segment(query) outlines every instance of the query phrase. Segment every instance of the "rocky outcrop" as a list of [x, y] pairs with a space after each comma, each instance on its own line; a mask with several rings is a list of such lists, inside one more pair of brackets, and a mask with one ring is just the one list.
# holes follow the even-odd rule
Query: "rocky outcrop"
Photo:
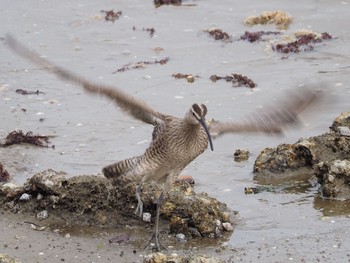
[[[125, 187], [116, 189], [109, 180], [102, 176], [85, 175], [72, 177], [68, 177], [64, 172], [58, 172], [50, 169], [33, 175], [24, 185], [19, 187], [12, 184], [6, 184], [0, 187], [0, 199], [2, 205], [14, 212], [35, 214], [41, 225], [60, 225], [101, 226], [105, 227], [119, 225], [140, 224], [140, 219], [134, 215], [137, 202], [135, 195], [136, 184], [131, 184]], [[232, 232], [231, 219], [231, 213], [225, 204], [203, 193], [197, 194], [187, 182], [179, 182], [170, 192], [162, 206], [161, 217], [170, 221], [170, 233], [181, 234], [187, 238], [202, 237], [220, 237], [226, 232]], [[144, 211], [154, 215], [156, 207], [155, 203], [161, 192], [161, 188], [155, 184], [146, 184], [143, 188], [142, 199], [144, 203]]]
[[347, 163], [350, 159], [350, 112], [346, 112], [337, 117], [330, 128], [330, 132], [317, 136], [305, 139], [300, 139], [296, 144], [282, 144], [275, 148], [267, 148], [262, 151], [256, 160], [254, 166], [254, 179], [261, 184], [289, 184], [295, 182], [303, 182], [307, 181], [316, 175], [318, 180], [321, 185], [320, 191], [324, 197], [328, 197], [344, 199], [350, 199], [350, 188], [348, 176], [350, 173], [350, 168]]

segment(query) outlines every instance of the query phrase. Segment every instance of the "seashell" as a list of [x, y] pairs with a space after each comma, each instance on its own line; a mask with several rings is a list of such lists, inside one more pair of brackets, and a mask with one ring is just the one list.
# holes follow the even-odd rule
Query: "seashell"
[[147, 222], [151, 222], [151, 214], [149, 213], [143, 213], [143, 218], [142, 216], [143, 221]]
[[19, 199], [21, 201], [26, 201], [30, 200], [32, 196], [26, 193], [23, 193]]

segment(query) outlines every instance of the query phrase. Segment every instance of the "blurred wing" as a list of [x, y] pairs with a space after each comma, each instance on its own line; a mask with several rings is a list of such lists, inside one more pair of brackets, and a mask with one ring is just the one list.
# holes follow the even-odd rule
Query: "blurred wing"
[[322, 97], [320, 92], [315, 92], [307, 88], [303, 88], [290, 93], [288, 97], [288, 101], [272, 107], [267, 107], [266, 109], [247, 116], [242, 122], [226, 122], [214, 121], [209, 124], [209, 131], [214, 138], [227, 133], [265, 133], [269, 134], [276, 133], [283, 133], [283, 129], [292, 125], [298, 124], [299, 120], [298, 116], [310, 106], [315, 104], [320, 101], [321, 97]]
[[156, 124], [162, 122], [164, 115], [154, 110], [143, 101], [139, 100], [117, 88], [112, 86], [104, 85], [91, 82], [73, 73], [55, 65], [47, 60], [42, 58], [37, 54], [31, 51], [19, 43], [11, 36], [7, 34], [5, 40], [9, 47], [18, 54], [35, 64], [56, 75], [60, 78], [81, 86], [88, 92], [102, 95], [116, 102], [121, 109], [135, 118], [149, 124], [155, 125]]

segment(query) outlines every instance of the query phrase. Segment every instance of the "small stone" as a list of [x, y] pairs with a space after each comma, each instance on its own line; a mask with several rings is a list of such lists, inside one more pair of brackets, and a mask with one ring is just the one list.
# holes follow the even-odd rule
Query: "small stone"
[[29, 201], [30, 200], [32, 196], [26, 193], [23, 193], [19, 199], [21, 201]]
[[180, 233], [176, 235], [176, 237], [177, 241], [185, 243], [186, 242], [187, 242], [186, 236], [184, 234]]
[[197, 238], [202, 237], [202, 236], [197, 228], [191, 227], [188, 228], [188, 229], [192, 237], [193, 237]]
[[143, 218], [142, 216], [143, 221], [147, 222], [151, 222], [151, 214], [147, 212], [148, 213], [143, 213]]
[[36, 215], [37, 219], [42, 220], [46, 220], [44, 219], [48, 218], [48, 212], [47, 210], [43, 210]]
[[225, 223], [222, 223], [222, 226], [225, 231], [233, 231], [233, 227], [231, 223], [227, 222], [223, 222]]
[[246, 149], [237, 149], [234, 154], [234, 160], [237, 162], [245, 160], [248, 160], [249, 156], [249, 151]]
[[43, 195], [39, 193], [38, 192], [37, 199], [38, 200], [42, 200], [43, 199]]

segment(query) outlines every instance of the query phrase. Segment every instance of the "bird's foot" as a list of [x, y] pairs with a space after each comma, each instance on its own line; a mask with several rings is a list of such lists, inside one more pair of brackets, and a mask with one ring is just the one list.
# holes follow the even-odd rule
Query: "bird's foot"
[[[152, 248], [153, 249], [154, 249], [158, 252], [163, 251], [161, 250], [166, 250], [166, 248], [162, 245], [160, 241], [159, 234], [154, 232], [151, 237], [150, 239], [144, 248], [145, 249], [151, 245], [155, 244], [154, 245]], [[152, 242], [153, 241], [155, 242]]]
[[134, 213], [140, 217], [141, 219], [143, 215], [143, 202], [140, 200], [139, 199], [137, 207]]

